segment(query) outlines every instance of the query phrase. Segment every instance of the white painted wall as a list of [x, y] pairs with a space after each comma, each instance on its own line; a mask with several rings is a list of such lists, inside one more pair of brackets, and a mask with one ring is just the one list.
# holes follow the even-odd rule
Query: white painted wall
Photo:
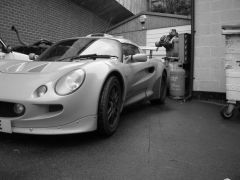
[[[179, 34], [190, 33], [191, 33], [191, 27], [190, 25], [186, 25], [184, 26], [180, 26], [164, 28], [157, 29], [147, 30], [146, 36], [146, 46], [153, 46], [154, 48], [156, 40], [157, 41], [159, 41], [160, 37], [162, 37], [164, 35], [168, 35], [171, 30], [172, 29], [176, 29]], [[158, 52], [155, 52], [152, 54], [157, 55], [163, 57], [167, 56], [166, 55], [166, 53], [165, 48], [161, 47], [162, 48], [159, 48]]]
[[227, 25], [240, 24], [240, 0], [195, 0], [195, 27], [196, 31], [195, 38], [194, 70], [194, 91], [224, 92], [226, 91], [225, 88], [226, 80], [224, 68], [225, 37], [222, 34], [222, 25]]

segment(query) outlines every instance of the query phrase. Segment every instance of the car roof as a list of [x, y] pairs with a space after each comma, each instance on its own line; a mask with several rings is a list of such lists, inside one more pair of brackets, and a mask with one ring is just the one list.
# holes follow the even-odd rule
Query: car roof
[[120, 42], [121, 43], [131, 44], [136, 46], [139, 47], [138, 45], [130, 40], [126, 39], [121, 36], [114, 36], [107, 34], [98, 33], [96, 34], [92, 34], [82, 37], [75, 37], [64, 39], [62, 40], [79, 39], [83, 38], [96, 39], [112, 39]]

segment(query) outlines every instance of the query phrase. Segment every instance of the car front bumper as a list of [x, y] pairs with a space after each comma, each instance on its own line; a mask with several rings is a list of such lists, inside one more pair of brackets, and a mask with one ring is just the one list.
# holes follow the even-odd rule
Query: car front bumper
[[8, 133], [18, 133], [29, 134], [48, 135], [69, 134], [73, 134], [78, 133], [88, 132], [96, 130], [97, 127], [96, 122], [97, 117], [95, 116], [88, 116], [77, 120], [68, 124], [63, 125], [54, 127], [47, 127], [43, 128], [35, 127], [8, 127], [5, 132]]
[[0, 98], [0, 102], [5, 102], [18, 103], [24, 105], [25, 109], [25, 113], [21, 116], [13, 117], [0, 117], [0, 132], [13, 133], [38, 134], [69, 134], [85, 132], [92, 131], [97, 129], [97, 104], [96, 97], [91, 98], [81, 91], [80, 90], [77, 94], [73, 94], [68, 96], [64, 96], [60, 97], [56, 95], [47, 98], [37, 99], [30, 99], [26, 100], [20, 99], [17, 100]]

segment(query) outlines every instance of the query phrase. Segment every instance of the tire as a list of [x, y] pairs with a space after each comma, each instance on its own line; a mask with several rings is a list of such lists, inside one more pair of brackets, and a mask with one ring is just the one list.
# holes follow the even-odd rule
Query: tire
[[151, 104], [155, 105], [158, 104], [164, 104], [165, 102], [165, 101], [167, 94], [167, 77], [165, 73], [162, 75], [162, 77], [160, 85], [160, 97], [157, 99], [150, 100]]
[[98, 126], [97, 131], [98, 129], [99, 134], [106, 136], [111, 136], [117, 129], [120, 117], [121, 108], [122, 104], [122, 91], [120, 83], [117, 77], [113, 76], [111, 76], [106, 82], [102, 90], [98, 107]]
[[231, 113], [229, 113], [227, 112], [228, 108], [228, 106], [224, 106], [220, 112], [221, 116], [225, 119], [229, 119], [233, 117], [234, 113], [234, 108]]

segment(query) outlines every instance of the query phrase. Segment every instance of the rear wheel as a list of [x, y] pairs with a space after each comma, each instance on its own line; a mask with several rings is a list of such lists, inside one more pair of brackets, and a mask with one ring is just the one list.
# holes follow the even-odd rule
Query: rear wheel
[[150, 101], [152, 105], [153, 104], [164, 104], [165, 102], [166, 97], [167, 93], [167, 77], [165, 73], [162, 75], [162, 77], [160, 85], [160, 97], [158, 99], [154, 99]]
[[122, 92], [120, 83], [117, 77], [113, 76], [106, 81], [106, 82], [103, 88], [100, 99], [98, 110], [98, 132], [103, 135], [105, 136], [109, 136], [113, 134], [116, 130], [119, 122], [121, 106], [122, 104]]

